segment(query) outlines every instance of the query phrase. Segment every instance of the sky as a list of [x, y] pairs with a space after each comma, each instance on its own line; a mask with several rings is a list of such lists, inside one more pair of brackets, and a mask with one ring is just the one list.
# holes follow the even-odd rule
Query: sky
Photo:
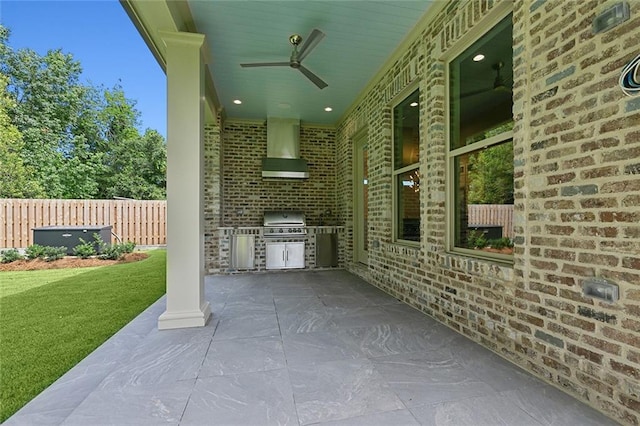
[[141, 132], [148, 128], [156, 130], [166, 138], [166, 81], [164, 73], [123, 9], [118, 0], [45, 0], [41, 1], [21, 0], [0, 0], [0, 23], [10, 29], [9, 45], [14, 49], [29, 48], [44, 56], [48, 50], [60, 49], [65, 53], [72, 54], [74, 59], [81, 64], [83, 71], [81, 79], [86, 83], [111, 88], [118, 84], [122, 86], [126, 97], [134, 101], [136, 109], [140, 112]]

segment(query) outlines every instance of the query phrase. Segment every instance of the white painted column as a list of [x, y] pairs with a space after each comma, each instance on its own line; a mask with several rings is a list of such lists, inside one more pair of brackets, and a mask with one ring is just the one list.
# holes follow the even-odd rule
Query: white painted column
[[166, 310], [158, 319], [158, 329], [167, 329], [204, 326], [211, 315], [209, 303], [204, 299], [204, 201], [203, 196], [204, 168], [203, 156], [204, 134], [204, 52], [205, 36], [198, 34], [162, 31], [161, 35], [166, 47], [167, 106], [168, 111], [167, 138], [167, 247]]

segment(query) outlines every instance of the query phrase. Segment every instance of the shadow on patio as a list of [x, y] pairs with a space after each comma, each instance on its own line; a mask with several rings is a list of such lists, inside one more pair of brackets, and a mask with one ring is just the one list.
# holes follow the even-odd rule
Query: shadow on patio
[[107, 424], [254, 425], [278, 424], [385, 425], [597, 425], [616, 424], [591, 408], [535, 378], [497, 356], [347, 272], [339, 270], [206, 277], [206, 294], [215, 315], [204, 328], [157, 331], [157, 317], [165, 310], [163, 297], [7, 421], [5, 425], [38, 424], [93, 425]]

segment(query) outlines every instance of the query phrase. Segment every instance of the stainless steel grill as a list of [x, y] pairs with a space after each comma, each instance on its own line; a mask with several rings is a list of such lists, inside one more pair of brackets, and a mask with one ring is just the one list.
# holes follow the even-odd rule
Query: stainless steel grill
[[305, 217], [304, 213], [297, 211], [267, 211], [264, 213], [263, 230], [263, 236], [269, 238], [303, 236], [307, 234]]

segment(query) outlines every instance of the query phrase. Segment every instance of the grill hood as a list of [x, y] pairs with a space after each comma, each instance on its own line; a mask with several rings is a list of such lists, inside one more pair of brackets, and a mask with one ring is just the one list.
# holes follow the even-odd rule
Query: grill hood
[[267, 118], [267, 157], [262, 160], [262, 176], [270, 178], [309, 178], [307, 160], [300, 158], [300, 145], [299, 141], [300, 129], [300, 121], [296, 119], [282, 118]]

